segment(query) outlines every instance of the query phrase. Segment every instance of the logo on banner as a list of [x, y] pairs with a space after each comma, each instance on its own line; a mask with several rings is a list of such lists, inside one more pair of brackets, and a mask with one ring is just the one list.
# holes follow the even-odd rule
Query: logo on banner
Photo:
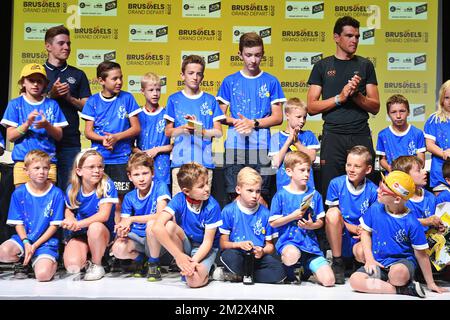
[[143, 3], [137, 2], [130, 2], [127, 7], [129, 16], [130, 15], [172, 15], [172, 5], [170, 1], [162, 2], [156, 2], [152, 1], [152, 2]]
[[36, 40], [43, 41], [45, 38], [45, 34], [49, 28], [63, 24], [64, 23], [24, 23], [24, 40]]
[[183, 29], [179, 29], [177, 33], [178, 33], [178, 40], [199, 41], [221, 41], [222, 39], [222, 30], [216, 29], [211, 29], [200, 27], [201, 28], [193, 29], [188, 29], [190, 28]]
[[[142, 75], [129, 75], [127, 80], [128, 82], [128, 86], [127, 91], [128, 91], [133, 94], [137, 94], [141, 93], [141, 83]], [[159, 76], [161, 80], [161, 94], [166, 94], [167, 90], [167, 77], [165, 76], [159, 75]]]
[[201, 18], [221, 18], [221, 1], [213, 0], [183, 0], [182, 9], [182, 17]]
[[46, 50], [44, 50], [39, 52], [35, 51], [22, 51], [21, 54], [21, 60], [20, 60], [22, 64], [37, 63], [42, 64], [47, 60], [48, 56], [48, 54]]
[[388, 70], [416, 71], [426, 71], [426, 54], [418, 53], [388, 53]]
[[168, 42], [168, 25], [129, 25], [129, 42], [161, 42], [165, 43]]
[[427, 13], [427, 3], [421, 2], [389, 2], [389, 20], [428, 20]]
[[359, 44], [362, 45], [371, 45], [375, 44], [375, 29], [373, 28], [362, 27], [358, 30], [360, 30], [360, 35]]
[[[302, 93], [306, 93], [308, 89], [309, 86], [306, 79], [302, 79], [304, 80], [294, 81], [281, 81], [280, 83], [284, 93], [295, 94]], [[310, 121], [310, 116], [308, 116], [308, 121]]]
[[285, 19], [324, 19], [324, 1], [319, 2], [315, 1], [286, 1], [285, 8]]
[[263, 40], [264, 44], [271, 44], [271, 40], [272, 28], [269, 26], [233, 26], [233, 43], [239, 43], [239, 40], [241, 36], [245, 33], [251, 32], [255, 32], [260, 35]]
[[396, 94], [396, 93], [408, 95], [406, 94], [427, 94], [428, 92], [428, 88], [429, 86], [427, 82], [421, 82], [403, 81], [399, 81], [397, 82], [385, 82], [384, 85], [384, 92], [387, 94]]
[[311, 70], [315, 63], [322, 59], [323, 54], [316, 52], [285, 52], [284, 65], [284, 70]]
[[388, 43], [428, 43], [429, 37], [429, 33], [425, 31], [414, 31], [407, 30], [403, 31], [386, 31], [385, 34], [385, 42]]
[[86, 26], [81, 28], [74, 28], [73, 31], [75, 39], [84, 40], [118, 40], [118, 28], [102, 27], [97, 26], [93, 27]]
[[116, 51], [103, 49], [104, 50], [82, 49], [77, 49], [77, 67], [97, 67], [101, 62], [106, 61], [115, 61], [116, 57]]
[[325, 36], [326, 32], [322, 31], [303, 29], [299, 30], [294, 28], [291, 30], [282, 30], [281, 34], [283, 38], [281, 38], [283, 42], [303, 42], [307, 43], [318, 42], [324, 42], [325, 40]]
[[234, 16], [243, 16], [264, 17], [275, 16], [275, 6], [273, 5], [266, 5], [251, 3], [253, 4], [231, 4], [231, 15]]
[[117, 0], [79, 0], [79, 14], [82, 16], [117, 16], [117, 4], [118, 6]]
[[133, 66], [169, 66], [171, 60], [170, 55], [164, 54], [160, 52], [157, 53], [153, 52], [132, 52], [126, 54], [126, 65]]
[[360, 5], [354, 4], [356, 5], [337, 5], [334, 7], [335, 11], [335, 15], [336, 17], [349, 16], [356, 17], [354, 18], [368, 17], [373, 15], [373, 10], [370, 5], [366, 6]]
[[24, 13], [28, 13], [32, 14], [37, 13], [54, 14], [61, 13], [67, 13], [67, 9], [68, 5], [66, 1], [49, 1], [36, 0], [32, 1], [22, 1], [22, 10]]

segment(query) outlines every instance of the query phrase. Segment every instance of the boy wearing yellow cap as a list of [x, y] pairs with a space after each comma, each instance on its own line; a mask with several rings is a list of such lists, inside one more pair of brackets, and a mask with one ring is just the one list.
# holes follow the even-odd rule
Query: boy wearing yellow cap
[[425, 292], [420, 283], [414, 281], [415, 268], [420, 267], [429, 290], [440, 293], [448, 291], [437, 286], [433, 279], [429, 258], [425, 251], [428, 245], [423, 228], [416, 218], [404, 204], [414, 195], [415, 185], [411, 176], [401, 171], [392, 171], [385, 179], [384, 175], [378, 189], [378, 199], [360, 219], [362, 228], [361, 239], [366, 260], [365, 265], [356, 271], [350, 278], [350, 284], [353, 290], [368, 293], [402, 294], [425, 298]]
[[56, 183], [56, 162], [55, 151], [56, 153], [55, 141], [62, 139], [62, 128], [68, 125], [63, 113], [55, 100], [44, 97], [43, 93], [48, 81], [45, 70], [43, 66], [35, 63], [31, 63], [24, 66], [21, 73], [19, 82], [20, 90], [20, 96], [14, 99], [9, 102], [3, 117], [0, 123], [7, 128], [7, 139], [15, 144], [12, 153], [12, 158], [15, 163], [13, 173], [15, 186], [26, 183], [30, 180], [25, 173], [24, 168], [24, 159], [26, 154], [33, 149], [39, 149], [49, 154], [51, 159], [51, 163], [49, 175], [49, 179]]

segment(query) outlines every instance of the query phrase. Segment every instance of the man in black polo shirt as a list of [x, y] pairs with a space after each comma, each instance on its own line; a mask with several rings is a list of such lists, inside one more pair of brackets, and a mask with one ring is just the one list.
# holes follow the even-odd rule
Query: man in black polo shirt
[[64, 190], [68, 183], [71, 168], [76, 155], [81, 149], [78, 111], [81, 111], [84, 105], [91, 93], [88, 80], [86, 74], [81, 70], [67, 64], [67, 60], [71, 51], [70, 32], [65, 26], [59, 25], [48, 29], [45, 35], [45, 46], [48, 53], [48, 59], [44, 65], [50, 82], [47, 88], [50, 97], [56, 100], [61, 108], [69, 124], [68, 126], [63, 128], [63, 137], [61, 141], [57, 142], [57, 185]]
[[[352, 17], [346, 16], [338, 19], [335, 24], [333, 32], [336, 45], [336, 55], [322, 59], [315, 64], [310, 75], [308, 82], [310, 86], [307, 95], [308, 113], [312, 115], [321, 113], [324, 121], [320, 155], [322, 195], [325, 200], [328, 186], [332, 178], [345, 174], [345, 165], [348, 151], [355, 145], [362, 145], [368, 148], [375, 160], [375, 154], [368, 121], [370, 113], [375, 115], [379, 112], [380, 106], [375, 70], [371, 61], [355, 54], [357, 49], [360, 35], [359, 30], [359, 22]], [[336, 277], [336, 284], [345, 283], [343, 265], [343, 261], [340, 254], [341, 248], [332, 248], [333, 256], [333, 263], [332, 267]], [[342, 226], [338, 217], [333, 218], [326, 216], [326, 229]]]

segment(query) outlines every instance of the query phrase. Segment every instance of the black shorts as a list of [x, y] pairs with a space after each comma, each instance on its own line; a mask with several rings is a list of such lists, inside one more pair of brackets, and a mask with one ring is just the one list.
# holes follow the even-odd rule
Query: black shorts
[[[412, 280], [413, 282], [415, 275], [415, 271], [416, 267], [414, 263], [412, 261], [405, 259], [400, 259], [388, 267], [383, 269], [378, 266], [377, 267], [377, 274], [379, 275], [376, 277], [383, 281], [388, 281], [389, 279], [388, 275], [391, 267], [396, 264], [402, 264], [406, 266], [409, 272], [411, 282]], [[366, 271], [362, 265], [356, 272], [361, 272], [367, 274], [372, 277], [373, 275], [366, 272]]]
[[127, 169], [127, 164], [106, 164], [104, 172], [113, 180], [116, 189], [119, 195], [123, 195], [134, 189], [134, 187], [127, 175], [126, 167]]

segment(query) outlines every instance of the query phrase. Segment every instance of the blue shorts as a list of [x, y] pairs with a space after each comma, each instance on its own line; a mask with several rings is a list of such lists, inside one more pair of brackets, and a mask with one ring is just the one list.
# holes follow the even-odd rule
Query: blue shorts
[[[185, 237], [183, 241], [183, 252], [192, 257], [198, 250], [201, 244], [199, 243], [195, 243], [190, 241], [189, 238]], [[201, 262], [207, 269], [208, 273], [215, 261], [219, 249], [217, 248], [212, 247], [208, 254]]]
[[345, 257], [353, 257], [353, 249], [354, 245], [358, 243], [361, 240], [353, 238], [354, 235], [349, 232], [345, 226], [343, 227], [342, 238], [342, 256]]
[[[55, 238], [51, 238], [46, 242], [42, 244], [36, 249], [32, 258], [32, 267], [41, 259], [46, 258], [56, 262], [59, 257], [58, 251], [59, 245], [59, 241]], [[24, 244], [17, 234], [11, 237], [8, 241], [11, 241], [19, 247], [20, 251], [19, 257], [23, 256], [25, 252]]]

